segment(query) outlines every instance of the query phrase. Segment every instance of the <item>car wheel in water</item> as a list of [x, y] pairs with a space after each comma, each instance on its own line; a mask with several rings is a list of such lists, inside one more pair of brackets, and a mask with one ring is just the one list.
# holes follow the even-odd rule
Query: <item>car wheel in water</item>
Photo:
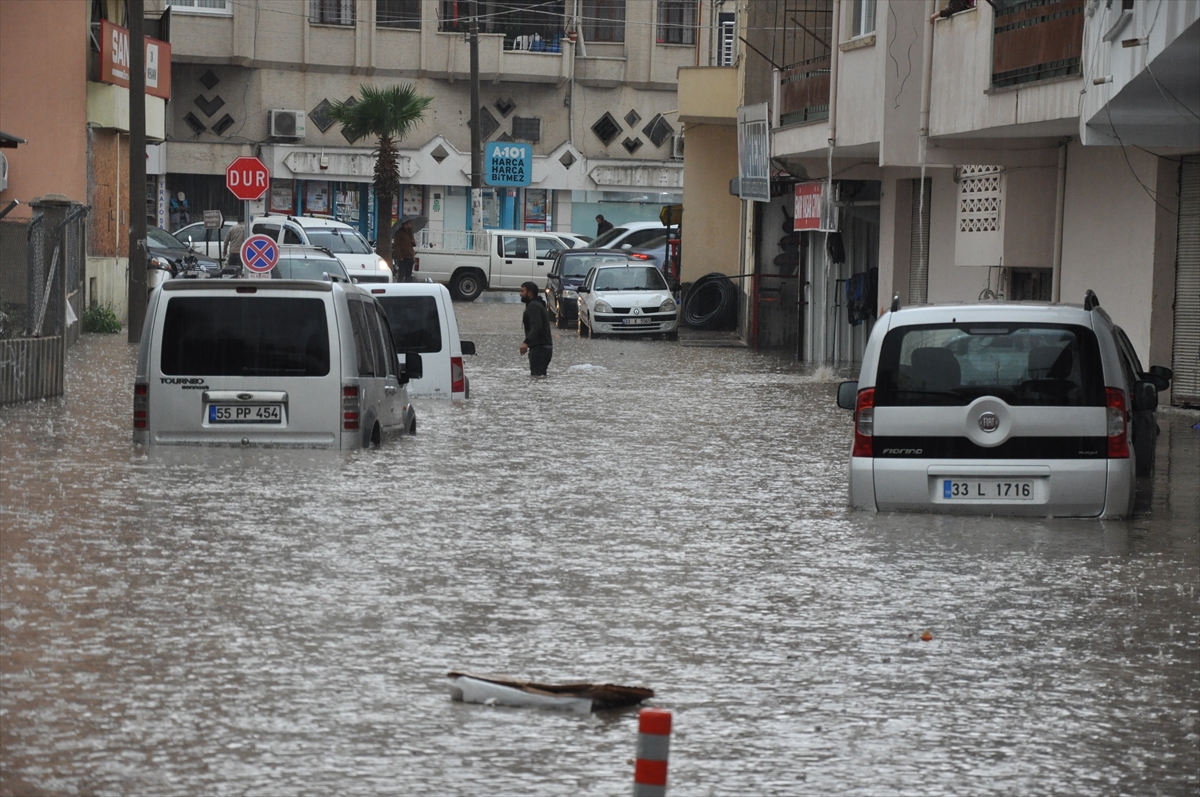
[[474, 301], [483, 291], [483, 282], [475, 271], [464, 271], [455, 276], [451, 286], [452, 298], [463, 301]]

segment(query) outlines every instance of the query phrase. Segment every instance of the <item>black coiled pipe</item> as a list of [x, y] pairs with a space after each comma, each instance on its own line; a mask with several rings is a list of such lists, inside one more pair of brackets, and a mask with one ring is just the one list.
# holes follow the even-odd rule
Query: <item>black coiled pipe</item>
[[709, 330], [730, 328], [736, 323], [737, 291], [728, 276], [714, 272], [701, 277], [693, 283], [684, 298], [682, 311], [684, 323], [691, 328]]

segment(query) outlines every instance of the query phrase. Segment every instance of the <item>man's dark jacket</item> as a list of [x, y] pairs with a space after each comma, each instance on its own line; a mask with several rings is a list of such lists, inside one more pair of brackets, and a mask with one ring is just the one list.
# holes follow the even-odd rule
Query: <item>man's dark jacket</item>
[[524, 342], [528, 347], [541, 346], [553, 346], [549, 311], [540, 295], [526, 303], [523, 318], [523, 322], [526, 335]]

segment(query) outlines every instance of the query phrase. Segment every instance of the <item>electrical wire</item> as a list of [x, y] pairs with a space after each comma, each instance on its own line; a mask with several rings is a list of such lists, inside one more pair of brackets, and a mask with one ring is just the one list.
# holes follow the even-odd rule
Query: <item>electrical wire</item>
[[1132, 166], [1127, 153], [1127, 146], [1121, 138], [1113, 122], [1110, 109], [1109, 104], [1105, 104], [1105, 111], [1108, 118], [1109, 126], [1115, 138], [1116, 137], [1126, 164], [1131, 174], [1135, 180], [1158, 207], [1175, 216], [1179, 216], [1178, 210], [1173, 210], [1159, 202], [1156, 195], [1141, 179]]

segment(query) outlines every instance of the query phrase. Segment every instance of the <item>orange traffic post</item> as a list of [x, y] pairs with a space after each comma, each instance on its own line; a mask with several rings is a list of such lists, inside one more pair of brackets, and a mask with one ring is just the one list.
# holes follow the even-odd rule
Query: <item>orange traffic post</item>
[[639, 713], [639, 733], [637, 747], [637, 757], [635, 769], [634, 797], [665, 797], [667, 790], [667, 773], [669, 745], [672, 717], [670, 712], [662, 709], [644, 708]]

